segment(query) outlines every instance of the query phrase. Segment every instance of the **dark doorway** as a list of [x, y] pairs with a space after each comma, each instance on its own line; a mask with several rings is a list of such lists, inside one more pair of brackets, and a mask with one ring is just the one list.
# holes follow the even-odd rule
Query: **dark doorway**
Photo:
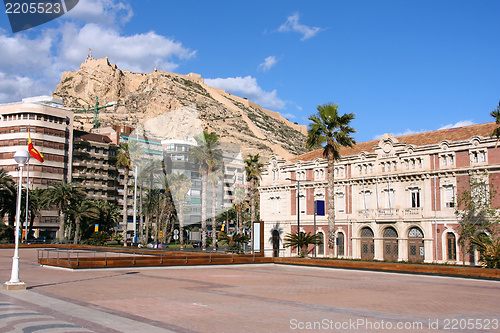
[[414, 227], [410, 229], [408, 236], [408, 260], [411, 262], [423, 262], [425, 258], [424, 239], [423, 241], [424, 235], [420, 228]]
[[370, 228], [366, 227], [361, 230], [361, 259], [364, 260], [373, 260], [374, 256], [374, 234], [373, 232]]
[[384, 231], [383, 237], [384, 255], [384, 260], [391, 261], [397, 261], [398, 259], [398, 235], [396, 230], [392, 227], [387, 227]]

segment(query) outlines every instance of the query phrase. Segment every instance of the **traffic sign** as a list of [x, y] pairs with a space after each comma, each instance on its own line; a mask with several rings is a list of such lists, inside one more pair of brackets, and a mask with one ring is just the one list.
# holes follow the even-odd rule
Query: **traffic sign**
[[174, 240], [178, 240], [179, 239], [179, 235], [176, 234], [173, 236]]
[[179, 234], [179, 230], [177, 229], [175, 229], [174, 232], [175, 235]]

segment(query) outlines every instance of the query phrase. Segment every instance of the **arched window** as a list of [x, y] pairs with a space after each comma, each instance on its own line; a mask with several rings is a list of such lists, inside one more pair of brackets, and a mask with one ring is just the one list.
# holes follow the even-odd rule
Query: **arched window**
[[410, 229], [408, 236], [410, 238], [422, 238], [424, 237], [422, 232], [418, 227], [414, 227]]
[[446, 240], [447, 238], [447, 259], [455, 261], [456, 259], [456, 239], [454, 234], [452, 233], [447, 233]]
[[318, 232], [319, 237], [320, 236], [323, 241], [322, 243], [317, 245], [318, 255], [324, 255], [325, 249], [324, 238], [324, 234], [322, 232]]
[[398, 235], [395, 229], [391, 227], [389, 227], [384, 230], [384, 238], [397, 238], [398, 236]]
[[370, 228], [366, 227], [361, 230], [361, 237], [374, 237], [373, 231]]
[[344, 246], [345, 242], [344, 237], [344, 233], [340, 232], [339, 232], [337, 238], [337, 255], [342, 256], [343, 256], [345, 252], [344, 251]]

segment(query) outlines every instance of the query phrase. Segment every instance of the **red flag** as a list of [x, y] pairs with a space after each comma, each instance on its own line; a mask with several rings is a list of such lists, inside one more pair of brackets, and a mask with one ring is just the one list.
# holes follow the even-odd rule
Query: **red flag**
[[30, 155], [34, 158], [41, 162], [44, 162], [44, 158], [42, 154], [35, 148], [34, 147], [32, 142], [31, 139], [30, 133], [29, 132], [28, 150]]

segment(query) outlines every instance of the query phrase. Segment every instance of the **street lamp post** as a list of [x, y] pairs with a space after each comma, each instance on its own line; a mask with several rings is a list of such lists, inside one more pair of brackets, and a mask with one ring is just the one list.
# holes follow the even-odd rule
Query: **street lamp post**
[[303, 181], [311, 181], [309, 180], [303, 180], [288, 178], [284, 179], [297, 182], [297, 225], [298, 227], [297, 232], [297, 236], [299, 236], [300, 230], [300, 182]]
[[19, 166], [19, 177], [17, 193], [16, 212], [15, 244], [15, 248], [12, 267], [11, 278], [10, 280], [4, 283], [3, 288], [5, 290], [22, 290], [26, 289], [26, 283], [19, 281], [19, 238], [20, 226], [21, 196], [23, 167], [29, 160], [30, 156], [28, 151], [24, 150], [20, 150], [15, 153], [14, 158]]

